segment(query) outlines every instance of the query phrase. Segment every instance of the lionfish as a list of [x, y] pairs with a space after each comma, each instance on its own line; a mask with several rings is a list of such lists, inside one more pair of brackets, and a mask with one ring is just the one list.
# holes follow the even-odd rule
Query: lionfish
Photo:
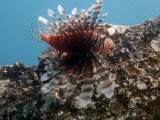
[[[39, 21], [45, 24], [50, 26], [44, 31], [40, 30], [40, 37], [42, 41], [44, 41], [50, 45], [55, 53], [58, 53], [59, 58], [53, 58], [52, 64], [47, 65], [45, 68], [48, 71], [41, 76], [41, 81], [45, 81], [50, 79], [50, 81], [42, 86], [41, 91], [44, 93], [46, 93], [52, 89], [66, 78], [67, 80], [66, 98], [70, 96], [78, 84], [81, 90], [79, 97], [79, 106], [82, 108], [86, 107], [91, 101], [92, 94], [94, 89], [93, 86], [95, 79], [95, 75], [99, 76], [99, 83], [96, 89], [98, 93], [104, 94], [106, 98], [110, 98], [113, 94], [114, 88], [114, 84], [111, 77], [107, 72], [98, 58], [97, 55], [100, 55], [106, 52], [111, 56], [111, 50], [115, 47], [113, 42], [105, 33], [101, 33], [97, 30], [100, 24], [107, 15], [107, 13], [103, 14], [101, 18], [98, 21], [99, 14], [102, 8], [103, 0], [97, 0], [95, 5], [94, 3], [91, 8], [90, 7], [87, 11], [83, 9], [81, 10], [81, 14], [78, 14], [77, 8], [73, 8], [72, 15], [67, 15], [64, 9], [59, 4], [58, 9], [60, 14], [65, 16], [67, 20], [63, 20], [58, 16], [50, 9], [48, 11], [48, 16], [56, 18], [60, 21], [55, 24], [40, 16]], [[77, 83], [81, 82], [81, 84]]]

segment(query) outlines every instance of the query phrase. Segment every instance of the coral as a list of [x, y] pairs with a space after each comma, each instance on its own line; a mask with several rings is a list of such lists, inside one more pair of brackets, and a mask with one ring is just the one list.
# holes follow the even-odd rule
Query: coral
[[[26, 66], [22, 63], [17, 63], [13, 65], [4, 66], [0, 67], [0, 119], [12, 119], [16, 120], [23, 119], [50, 120], [48, 119], [65, 120], [82, 120], [86, 119], [109, 120], [121, 119], [132, 120], [140, 119], [155, 120], [159, 120], [160, 118], [160, 58], [159, 47], [160, 21], [160, 17], [156, 17], [158, 18], [151, 19], [139, 25], [130, 27], [112, 25], [106, 24], [100, 27], [100, 31], [108, 31], [115, 44], [115, 48], [111, 56], [109, 56], [106, 54], [100, 56], [99, 58], [106, 70], [110, 73], [111, 77], [115, 84], [115, 90], [112, 98], [108, 99], [103, 95], [98, 94], [95, 89], [93, 92], [92, 103], [85, 108], [86, 109], [81, 109], [78, 105], [77, 96], [81, 90], [77, 86], [72, 95], [66, 99], [64, 94], [66, 90], [65, 85], [67, 84], [63, 81], [57, 85], [55, 89], [46, 94], [42, 94], [40, 90], [43, 83], [40, 82], [40, 77], [46, 72], [45, 67], [50, 61], [50, 56], [54, 56], [48, 49], [39, 56], [40, 61], [38, 66], [34, 66], [31, 68]], [[93, 86], [96, 88], [98, 84], [98, 77]]]

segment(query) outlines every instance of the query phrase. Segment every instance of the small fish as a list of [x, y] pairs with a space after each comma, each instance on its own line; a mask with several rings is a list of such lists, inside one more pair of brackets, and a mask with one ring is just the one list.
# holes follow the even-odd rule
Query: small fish
[[[107, 13], [103, 14], [101, 18], [97, 21], [102, 8], [103, 0], [97, 0], [97, 3], [87, 10], [82, 9], [79, 15], [76, 8], [74, 8], [71, 15], [68, 15], [63, 8], [59, 4], [58, 9], [60, 14], [65, 16], [67, 20], [63, 20], [50, 9], [48, 11], [48, 15], [51, 17], [58, 19], [59, 20], [55, 24], [40, 16], [38, 20], [43, 23], [50, 26], [44, 31], [40, 30], [40, 36], [41, 40], [47, 43], [58, 53], [58, 57], [62, 56], [57, 60], [59, 64], [54, 67], [53, 62], [48, 66], [44, 67], [48, 72], [41, 76], [41, 81], [45, 81], [51, 79], [51, 80], [43, 86], [42, 85], [41, 92], [46, 93], [55, 87], [59, 82], [64, 80], [64, 78], [67, 78], [68, 84], [66, 93], [66, 97], [70, 96], [80, 80], [82, 81], [81, 92], [79, 96], [79, 106], [84, 109], [91, 101], [92, 96], [94, 79], [94, 75], [99, 75], [100, 82], [97, 88], [98, 92], [105, 95], [105, 97], [110, 98], [112, 97], [114, 89], [114, 84], [110, 75], [106, 71], [103, 67], [98, 58], [97, 55], [100, 55], [106, 52], [110, 55], [114, 47], [114, 43], [111, 38], [103, 33], [99, 32], [98, 29], [99, 26], [103, 20], [107, 15]], [[53, 59], [56, 60], [56, 58]]]

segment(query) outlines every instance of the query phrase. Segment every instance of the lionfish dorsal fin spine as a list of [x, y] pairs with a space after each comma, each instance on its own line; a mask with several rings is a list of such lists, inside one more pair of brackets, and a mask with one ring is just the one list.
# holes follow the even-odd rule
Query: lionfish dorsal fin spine
[[40, 16], [39, 16], [38, 20], [43, 23], [52, 27], [56, 27], [53, 25], [56, 25], [46, 19]]
[[48, 9], [48, 15], [51, 17], [55, 17], [55, 19], [57, 15], [50, 9]]
[[104, 3], [103, 2], [103, 0], [97, 0], [96, 2], [100, 4]]
[[51, 9], [48, 9], [48, 15], [51, 17], [57, 18], [59, 20], [60, 22], [58, 22], [56, 22], [56, 26], [59, 27], [60, 25], [60, 24], [61, 21], [63, 23], [62, 19], [55, 14]]
[[[67, 15], [65, 11], [61, 5], [58, 5], [58, 10], [61, 15], [65, 15], [65, 16], [67, 19], [71, 24], [70, 26], [68, 25], [70, 27], [71, 31], [78, 32], [79, 30], [75, 24], [75, 22], [73, 21], [75, 21], [73, 16], [71, 15]], [[71, 26], [72, 26], [72, 27], [71, 28]]]
[[104, 13], [106, 14], [103, 14], [101, 18], [93, 28], [93, 29], [97, 27], [104, 19], [108, 14], [109, 13]]
[[82, 30], [78, 29], [80, 28], [80, 24], [79, 26], [78, 21], [76, 21], [76, 19], [71, 15], [67, 16], [68, 18], [68, 19], [72, 25], [72, 26], [76, 32], [80, 32]]
[[48, 22], [50, 22], [46, 19], [40, 16], [39, 16], [38, 20], [41, 22], [43, 22], [43, 23], [48, 25]]
[[93, 13], [93, 15], [91, 23], [90, 29], [94, 29], [93, 28], [96, 22], [102, 7], [103, 1], [104, 0], [99, 0], [101, 1], [97, 1], [97, 4], [92, 5]]
[[60, 5], [58, 5], [58, 10], [61, 15], [67, 14], [66, 13], [62, 6]]
[[78, 26], [78, 28], [81, 32], [83, 30], [83, 26], [81, 20], [82, 14], [81, 17], [78, 13], [77, 8], [74, 8], [72, 11], [72, 16], [73, 14], [76, 18], [76, 20], [75, 20]]
[[92, 8], [89, 8], [87, 12], [86, 13], [86, 17], [84, 22], [85, 24], [83, 26], [85, 30], [88, 29], [89, 29], [90, 25], [91, 18], [91, 14]]
[[80, 13], [81, 13], [79, 17], [78, 18], [79, 21], [81, 26], [81, 30], [85, 30], [84, 27], [86, 16], [86, 10], [85, 9], [81, 9]]
[[[59, 27], [55, 24], [54, 24], [46, 19], [40, 16], [39, 16], [38, 20], [43, 23], [52, 27], [56, 29], [53, 31], [57, 30], [57, 27]], [[57, 31], [63, 34], [64, 32], [60, 30]]]
[[78, 8], [74, 8], [72, 11], [72, 15], [75, 15], [77, 19], [79, 16], [77, 9]]
[[[50, 9], [48, 11], [48, 15], [51, 17], [55, 17], [56, 18], [62, 23], [71, 31], [73, 31], [73, 29], [68, 25], [57, 15]], [[60, 9], [60, 8], [59, 7], [59, 9]], [[61, 10], [61, 12], [62, 12], [62, 11]]]

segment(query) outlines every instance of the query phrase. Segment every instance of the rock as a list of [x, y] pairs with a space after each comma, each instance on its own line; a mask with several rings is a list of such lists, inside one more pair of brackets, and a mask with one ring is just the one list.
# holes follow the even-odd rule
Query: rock
[[88, 106], [84, 109], [79, 108], [76, 103], [77, 98], [73, 96], [77, 93], [75, 93], [69, 99], [65, 99], [64, 95], [65, 89], [64, 90], [65, 83], [60, 83], [60, 87], [58, 87], [46, 94], [42, 94], [40, 90], [42, 84], [40, 80], [40, 76], [44, 74], [46, 69], [45, 66], [50, 62], [50, 56], [55, 56], [48, 49], [39, 56], [40, 62], [38, 66], [34, 66], [30, 68], [22, 63], [16, 63], [13, 65], [4, 66], [0, 67], [0, 119], [7, 119], [18, 120], [22, 119], [47, 120], [51, 119], [62, 120], [75, 120], [94, 119], [101, 120], [106, 119], [110, 120], [131, 119], [138, 119], [159, 120], [160, 118], [160, 48], [160, 17], [156, 17], [158, 18], [151, 19], [139, 25], [131, 27], [129, 26], [119, 26], [106, 24], [102, 27], [100, 27], [100, 31], [107, 32], [114, 41], [115, 45], [112, 56], [104, 55], [101, 57], [101, 61], [104, 61], [104, 66], [108, 72], [112, 74], [112, 79], [114, 79], [115, 85], [115, 90], [112, 98], [110, 99], [105, 98], [104, 95], [97, 95], [95, 92], [92, 97], [92, 103], [94, 104]]

